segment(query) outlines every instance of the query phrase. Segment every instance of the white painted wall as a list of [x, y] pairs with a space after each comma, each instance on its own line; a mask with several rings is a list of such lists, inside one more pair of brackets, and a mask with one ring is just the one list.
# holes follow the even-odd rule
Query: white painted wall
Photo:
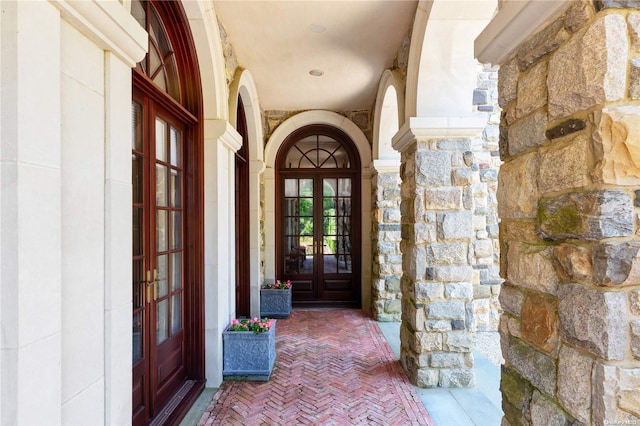
[[131, 421], [131, 201], [130, 142], [131, 66], [145, 54], [146, 34], [119, 2], [68, 2], [60, 0], [47, 2], [3, 2], [0, 27], [2, 31], [1, 57], [0, 178], [0, 249], [3, 255], [0, 270], [0, 424], [125, 424]]
[[234, 266], [235, 248], [235, 236], [234, 215], [235, 203], [234, 182], [235, 152], [241, 147], [242, 139], [235, 129], [225, 120], [205, 120], [205, 284], [205, 343], [207, 387], [218, 387], [222, 381], [222, 332], [235, 316], [235, 270]]
[[[62, 147], [61, 151], [62, 301], [62, 422], [70, 424], [90, 423], [95, 424], [104, 419], [104, 388], [105, 318], [104, 313], [105, 277], [105, 205], [105, 142], [104, 51], [64, 20], [61, 27], [61, 103]], [[131, 245], [121, 249], [131, 251]]]
[[46, 2], [3, 2], [1, 15], [2, 103], [0, 150], [0, 176], [2, 187], [0, 194], [0, 243], [2, 255], [0, 266], [0, 324], [2, 331], [0, 338], [0, 424], [24, 424], [61, 423], [61, 350], [62, 342], [61, 305], [62, 293], [61, 248], [61, 169], [60, 94], [61, 90], [60, 67], [60, 22], [57, 10]]

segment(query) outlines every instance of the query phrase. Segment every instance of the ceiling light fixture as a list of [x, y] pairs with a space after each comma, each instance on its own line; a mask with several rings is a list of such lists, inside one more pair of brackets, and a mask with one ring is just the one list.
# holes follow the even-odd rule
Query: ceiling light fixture
[[318, 77], [322, 76], [324, 73], [324, 71], [317, 69], [313, 69], [309, 71], [309, 74], [313, 76]]

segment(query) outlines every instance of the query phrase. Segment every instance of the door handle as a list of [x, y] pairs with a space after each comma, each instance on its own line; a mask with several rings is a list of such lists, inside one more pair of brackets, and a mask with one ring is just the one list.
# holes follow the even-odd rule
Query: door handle
[[153, 301], [157, 300], [158, 294], [158, 272], [156, 268], [153, 271], [153, 280], [151, 271], [146, 271], [146, 297], [147, 303], [151, 303]]
[[146, 271], [146, 279], [145, 283], [146, 287], [146, 297], [147, 303], [151, 303], [152, 299], [151, 288], [151, 282], [152, 284], [151, 277], [151, 271]]
[[157, 300], [158, 296], [158, 270], [156, 269], [154, 269], [153, 276], [153, 283], [154, 301]]

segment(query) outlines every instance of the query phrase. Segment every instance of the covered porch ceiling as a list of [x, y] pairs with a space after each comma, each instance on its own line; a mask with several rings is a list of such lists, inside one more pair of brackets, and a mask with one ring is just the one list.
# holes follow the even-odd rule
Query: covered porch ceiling
[[232, 0], [214, 0], [215, 10], [234, 48], [239, 64], [252, 73], [259, 94], [261, 107], [265, 110], [304, 110], [315, 109], [338, 110], [367, 110], [373, 108], [378, 84], [384, 70], [392, 67], [404, 37], [408, 35], [413, 22], [418, 2], [414, 0], [356, 0], [352, 1], [332, 0], [272, 0], [254, 1]]

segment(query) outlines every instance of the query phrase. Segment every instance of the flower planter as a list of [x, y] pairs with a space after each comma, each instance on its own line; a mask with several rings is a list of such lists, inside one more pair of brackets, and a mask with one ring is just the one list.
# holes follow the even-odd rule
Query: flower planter
[[260, 289], [260, 313], [261, 317], [278, 318], [288, 318], [291, 312], [292, 297], [291, 294], [291, 288], [286, 289]]
[[227, 380], [244, 380], [265, 381], [269, 380], [271, 374], [275, 363], [276, 355], [276, 341], [275, 336], [276, 322], [275, 320], [267, 332], [260, 333], [256, 334], [251, 331], [231, 331], [229, 327], [223, 331], [223, 378]]

